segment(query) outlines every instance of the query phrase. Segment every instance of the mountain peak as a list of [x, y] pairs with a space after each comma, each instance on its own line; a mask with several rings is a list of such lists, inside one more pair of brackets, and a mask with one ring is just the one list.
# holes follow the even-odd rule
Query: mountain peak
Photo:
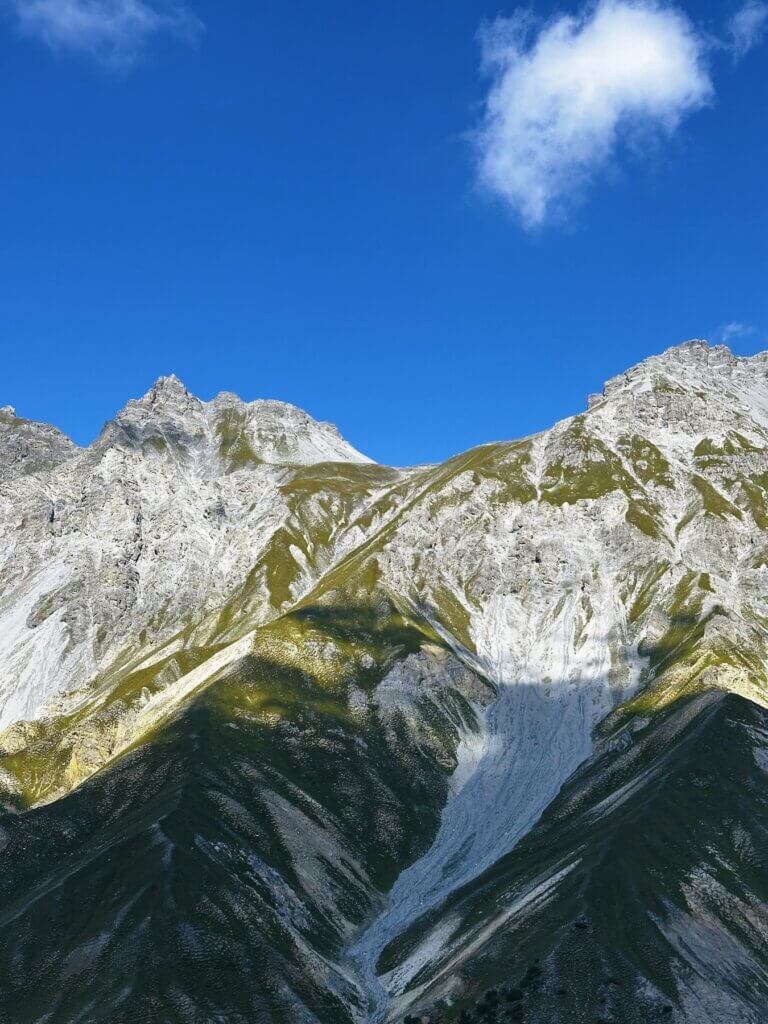
[[606, 399], [630, 391], [634, 393], [643, 392], [658, 385], [661, 379], [669, 385], [693, 392], [730, 393], [733, 398], [738, 393], [750, 394], [756, 374], [764, 373], [768, 365], [768, 351], [745, 357], [735, 355], [727, 345], [711, 343], [703, 339], [692, 339], [648, 358], [607, 381], [600, 394], [589, 396], [590, 408]]
[[671, 359], [686, 362], [694, 361], [700, 363], [736, 363], [738, 359], [727, 345], [721, 343], [713, 344], [705, 339], [690, 339], [680, 344], [669, 348], [658, 356], [653, 357], [648, 361]]
[[713, 345], [708, 339], [698, 338], [693, 338], [669, 347], [665, 352], [672, 353], [677, 352], [681, 353], [690, 352], [705, 352], [718, 347], [728, 348], [725, 346], [719, 346]]
[[166, 375], [161, 375], [155, 382], [154, 388], [158, 390], [172, 390], [176, 391], [180, 390], [187, 394], [186, 387], [176, 374], [172, 374]]
[[158, 378], [152, 386], [141, 398], [129, 400], [124, 408], [118, 412], [114, 419], [106, 424], [94, 446], [98, 450], [117, 444], [141, 445], [150, 438], [159, 437], [187, 448], [199, 439], [205, 428], [204, 404], [190, 393], [178, 377], [170, 375]]
[[184, 384], [175, 374], [161, 376], [157, 379], [147, 393], [138, 401], [142, 404], [154, 405], [161, 401], [183, 399], [192, 397]]
[[371, 461], [344, 440], [335, 425], [317, 421], [302, 409], [284, 402], [270, 400], [244, 401], [234, 392], [221, 392], [211, 401], [204, 401], [191, 394], [177, 375], [161, 376], [141, 398], [132, 400], [106, 425], [95, 446], [98, 451], [116, 445], [142, 448], [148, 441], [161, 442], [208, 459], [214, 453], [245, 452], [253, 463], [290, 464], [311, 464], [334, 461], [364, 463]]

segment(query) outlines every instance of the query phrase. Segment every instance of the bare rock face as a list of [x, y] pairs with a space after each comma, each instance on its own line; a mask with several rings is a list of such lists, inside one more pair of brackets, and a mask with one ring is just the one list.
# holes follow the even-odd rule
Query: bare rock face
[[0, 526], [4, 556], [0, 597], [0, 728], [19, 718], [34, 718], [56, 694], [79, 687], [122, 656], [191, 627], [244, 582], [264, 546], [290, 514], [280, 488], [294, 466], [329, 461], [363, 465], [368, 461], [343, 441], [333, 426], [317, 423], [298, 409], [275, 402], [244, 403], [230, 394], [205, 404], [188, 393], [177, 377], [161, 378], [141, 400], [131, 402], [103, 430], [91, 448], [79, 449], [54, 428], [21, 420], [8, 410], [0, 414]]
[[[696, 340], [648, 360], [608, 383], [583, 412], [532, 438], [484, 445], [439, 465], [396, 470], [374, 464], [346, 443], [335, 429], [282, 402], [244, 402], [228, 392], [204, 403], [169, 376], [117, 415], [89, 448], [79, 449], [54, 429], [0, 412], [0, 797], [12, 824], [0, 817], [4, 862], [14, 865], [0, 900], [23, 918], [23, 943], [0, 948], [0, 1016], [25, 968], [42, 1018], [68, 1023], [97, 1005], [118, 1021], [129, 990], [134, 1020], [162, 1011], [169, 1019], [302, 1020], [332, 1024], [392, 1021], [423, 1011], [436, 1019], [504, 1019], [499, 992], [480, 1003], [479, 985], [497, 986], [513, 957], [537, 954], [512, 989], [522, 1019], [550, 1022], [612, 1018], [642, 1023], [663, 1013], [677, 1021], [762, 1020], [768, 1001], [768, 962], [758, 940], [767, 894], [755, 867], [768, 804], [761, 794], [768, 695], [768, 353], [746, 359]], [[83, 900], [92, 875], [116, 890], [113, 915], [85, 947], [73, 948], [67, 909]], [[84, 988], [54, 986], [47, 965], [62, 947], [73, 959], [102, 956], [110, 970], [83, 969]], [[136, 855], [161, 894], [162, 915], [147, 907], [132, 871], [115, 883], [113, 863], [130, 864]], [[134, 987], [137, 965], [151, 947], [188, 964]], [[742, 974], [709, 984], [706, 968], [725, 947]], [[628, 863], [628, 896], [602, 856]], [[648, 844], [649, 871], [637, 850], [656, 824], [668, 841]], [[41, 852], [33, 863], [15, 859], [33, 834]], [[722, 745], [726, 779], [705, 766]], [[18, 911], [18, 892], [51, 893]], [[43, 917], [47, 916], [56, 945], [38, 942]], [[705, 791], [716, 805], [711, 822], [701, 810]], [[60, 881], [60, 859], [80, 866]], [[234, 984], [223, 963], [244, 965]], [[109, 851], [91, 866], [91, 849]], [[4, 983], [3, 957], [15, 965]]]
[[29, 476], [49, 470], [62, 463], [75, 454], [78, 448], [56, 428], [18, 418], [13, 407], [8, 406], [0, 409], [0, 480], [4, 481], [18, 477]]

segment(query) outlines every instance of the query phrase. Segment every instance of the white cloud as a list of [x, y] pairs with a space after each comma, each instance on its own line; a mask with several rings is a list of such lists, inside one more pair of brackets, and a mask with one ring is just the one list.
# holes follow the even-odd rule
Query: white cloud
[[53, 50], [85, 54], [113, 67], [123, 68], [134, 64], [151, 37], [167, 32], [194, 42], [203, 28], [202, 22], [183, 4], [151, 0], [11, 0], [19, 29], [22, 34], [40, 39]]
[[733, 17], [728, 24], [727, 29], [730, 46], [736, 60], [743, 58], [747, 53], [761, 42], [768, 26], [768, 5], [758, 0], [748, 0], [743, 6]]
[[660, 0], [599, 0], [577, 17], [563, 15], [541, 26], [525, 11], [487, 25], [480, 31], [484, 68], [492, 77], [482, 124], [477, 134], [480, 181], [507, 202], [529, 228], [562, 214], [599, 171], [609, 165], [620, 146], [649, 134], [668, 136], [676, 130], [683, 118], [708, 102], [714, 93], [705, 62], [708, 45], [682, 13]]
[[728, 344], [737, 339], [752, 336], [758, 333], [758, 329], [753, 325], [741, 322], [734, 321], [724, 325], [719, 333], [721, 339], [724, 344]]

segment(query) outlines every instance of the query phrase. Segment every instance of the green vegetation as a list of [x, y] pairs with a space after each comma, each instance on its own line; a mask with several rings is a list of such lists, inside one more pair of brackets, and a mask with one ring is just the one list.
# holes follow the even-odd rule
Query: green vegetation
[[747, 476], [743, 476], [734, 482], [735, 489], [741, 488], [743, 495], [743, 506], [752, 516], [756, 525], [762, 530], [768, 531], [768, 473], [757, 473]]
[[729, 432], [720, 445], [711, 439], [704, 439], [699, 443], [694, 451], [694, 457], [698, 460], [702, 460], [707, 464], [716, 463], [720, 460], [750, 453], [760, 453], [764, 450], [754, 445], [746, 438], [738, 432]]
[[727, 520], [729, 516], [740, 520], [744, 519], [740, 509], [731, 502], [707, 480], [703, 477], [697, 474], [692, 477], [693, 484], [701, 496], [705, 512], [716, 517]]
[[490, 494], [490, 501], [494, 507], [501, 505], [524, 505], [537, 499], [537, 490], [531, 479], [532, 463], [532, 441], [525, 441], [513, 444], [488, 445], [487, 456], [476, 468], [478, 483], [489, 477], [493, 480], [494, 486]]
[[136, 716], [151, 697], [208, 660], [219, 648], [188, 648], [161, 659], [148, 668], [133, 670], [120, 661], [101, 677], [97, 678], [80, 698], [77, 709], [68, 714], [15, 725], [0, 736], [0, 768], [14, 783], [13, 794], [27, 807], [58, 798], [80, 784], [110, 761], [129, 741]]
[[216, 424], [215, 434], [219, 441], [219, 452], [220, 456], [228, 466], [228, 471], [233, 472], [262, 464], [261, 460], [254, 450], [246, 434], [247, 414], [246, 410], [233, 407], [222, 411]]
[[625, 437], [619, 449], [637, 474], [633, 476], [627, 469], [620, 455], [616, 454], [599, 438], [589, 433], [586, 416], [575, 418], [561, 442], [561, 448], [567, 453], [548, 464], [543, 475], [541, 487], [541, 500], [553, 505], [573, 504], [582, 500], [596, 500], [618, 491], [625, 495], [628, 503], [626, 521], [654, 540], [661, 536], [661, 517], [657, 506], [642, 486], [651, 482], [661, 486], [673, 487], [668, 465], [655, 447], [636, 438]]
[[644, 485], [653, 484], [671, 489], [675, 486], [669, 463], [658, 448], [646, 439], [638, 435], [622, 435], [617, 441], [617, 449], [630, 465], [634, 474]]
[[671, 568], [671, 564], [665, 560], [657, 563], [653, 563], [637, 573], [633, 582], [631, 593], [633, 597], [629, 613], [629, 621], [633, 623], [640, 619], [648, 610], [658, 594], [659, 585]]
[[588, 432], [584, 417], [576, 417], [562, 441], [562, 447], [568, 454], [546, 465], [542, 480], [541, 499], [555, 506], [582, 500], [595, 500], [617, 490], [631, 491], [632, 483], [620, 459], [599, 439]]

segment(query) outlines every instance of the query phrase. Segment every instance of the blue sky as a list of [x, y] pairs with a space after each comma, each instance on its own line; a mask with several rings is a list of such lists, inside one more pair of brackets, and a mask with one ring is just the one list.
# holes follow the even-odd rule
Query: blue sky
[[[595, 8], [536, 2], [524, 18], [516, 7], [465, 0], [422, 0], [412, 3], [282, 0], [279, 4], [193, 0], [171, 9], [145, 0], [90, 0], [105, 18], [83, 20], [83, 0], [7, 0], [0, 23], [0, 335], [3, 353], [0, 399], [23, 415], [54, 422], [81, 443], [91, 441], [107, 418], [161, 374], [173, 372], [204, 399], [226, 388], [248, 398], [280, 398], [337, 423], [350, 442], [380, 461], [401, 464], [440, 459], [480, 442], [528, 434], [582, 408], [588, 392], [640, 359], [689, 337], [719, 338], [730, 323], [733, 349], [747, 354], [765, 347], [768, 329], [766, 168], [768, 164], [768, 49], [761, 44], [762, 4], [690, 2], [680, 6], [613, 0], [602, 31]], [[633, 64], [646, 28], [654, 61]], [[553, 97], [551, 84], [566, 68], [567, 89]]]

